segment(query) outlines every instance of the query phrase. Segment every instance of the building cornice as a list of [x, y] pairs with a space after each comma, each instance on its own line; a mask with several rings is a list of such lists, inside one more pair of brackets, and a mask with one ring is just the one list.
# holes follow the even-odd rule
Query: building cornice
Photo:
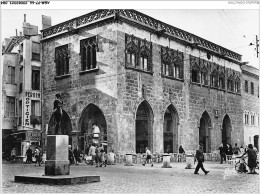
[[204, 50], [213, 54], [213, 53], [223, 58], [231, 61], [237, 64], [241, 64], [241, 55], [223, 47], [209, 41], [193, 34], [180, 29], [160, 21], [153, 18], [135, 10], [108, 10], [97, 10], [81, 16], [50, 27], [41, 31], [42, 33], [42, 42], [48, 39], [71, 31], [71, 29], [76, 30], [85, 26], [108, 19], [112, 19], [117, 22], [121, 20], [143, 28], [158, 35], [170, 37], [181, 42], [189, 45], [198, 44], [200, 49]]

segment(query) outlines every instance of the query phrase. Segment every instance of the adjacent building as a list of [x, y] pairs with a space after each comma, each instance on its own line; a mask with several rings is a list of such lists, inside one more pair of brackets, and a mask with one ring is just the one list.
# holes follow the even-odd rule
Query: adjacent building
[[61, 93], [65, 111], [62, 129], [64, 133], [69, 135], [69, 141], [74, 148], [77, 144], [84, 151], [91, 142], [94, 123], [100, 130], [100, 142], [107, 142], [107, 148], [122, 153], [132, 152], [143, 153], [147, 145], [154, 152], [178, 152], [178, 148], [181, 144], [187, 152], [194, 152], [200, 142], [204, 144], [204, 148], [207, 153], [218, 152], [218, 148], [221, 142], [233, 144], [237, 142], [244, 146], [244, 132], [241, 87], [242, 74], [240, 66], [242, 64], [241, 55], [196, 35], [177, 28], [134, 10], [98, 10], [50, 27], [42, 30], [42, 56], [43, 112], [42, 117], [43, 139], [47, 133], [53, 133], [54, 127], [52, 120], [53, 104], [56, 93]]
[[244, 135], [244, 146], [248, 145], [249, 144], [253, 144], [259, 151], [259, 69], [257, 69], [251, 66], [247, 65], [244, 65], [240, 68], [242, 68], [242, 93], [243, 105], [242, 103], [244, 114], [243, 113]]
[[2, 112], [3, 122], [2, 128], [3, 140], [3, 151], [7, 158], [10, 154], [11, 150], [15, 146], [17, 156], [25, 161], [25, 155], [29, 145], [33, 149], [37, 146], [41, 146], [41, 101], [42, 97], [41, 92], [41, 47], [40, 42], [41, 36], [38, 32], [38, 27], [27, 22], [25, 17], [23, 24], [23, 30], [20, 34], [10, 38], [6, 38], [3, 44], [3, 51], [2, 55], [3, 67], [3, 98], [2, 96], [3, 104]]

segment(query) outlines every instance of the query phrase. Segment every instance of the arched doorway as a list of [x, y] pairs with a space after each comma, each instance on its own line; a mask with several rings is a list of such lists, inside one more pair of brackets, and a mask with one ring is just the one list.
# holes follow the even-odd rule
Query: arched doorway
[[152, 133], [153, 117], [152, 110], [149, 104], [145, 101], [143, 101], [139, 106], [137, 110], [136, 117], [136, 153], [145, 153], [145, 147], [149, 146], [148, 147], [152, 150]]
[[164, 115], [163, 131], [164, 145], [164, 153], [177, 153], [178, 151], [178, 115], [176, 110], [173, 105], [171, 105], [167, 107], [167, 108]]
[[93, 134], [93, 128], [94, 124], [99, 127], [100, 133], [98, 139], [95, 143], [102, 143], [104, 146], [106, 152], [107, 150], [107, 126], [104, 114], [102, 112], [99, 108], [99, 107], [93, 104], [89, 104], [83, 111], [81, 117], [80, 116], [79, 126], [81, 133], [80, 131], [79, 137], [79, 141], [78, 145], [82, 148], [84, 148], [84, 153], [86, 153], [88, 147], [93, 143], [93, 139], [95, 138]]
[[223, 120], [222, 129], [222, 143], [225, 144], [230, 144], [231, 146], [231, 130], [232, 130], [230, 117], [227, 115], [226, 114]]
[[205, 153], [210, 153], [211, 151], [211, 120], [209, 115], [205, 110], [200, 119], [199, 136], [199, 143], [201, 143], [203, 144], [203, 148]]

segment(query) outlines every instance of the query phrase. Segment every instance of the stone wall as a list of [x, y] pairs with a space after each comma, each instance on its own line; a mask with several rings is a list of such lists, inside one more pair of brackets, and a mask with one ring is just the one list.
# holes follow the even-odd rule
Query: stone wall
[[[211, 151], [216, 150], [221, 142], [221, 131], [223, 119], [226, 114], [230, 117], [232, 124], [232, 144], [238, 140], [243, 141], [242, 132], [241, 95], [226, 92], [190, 83], [190, 67], [189, 60], [190, 54], [207, 59], [206, 55], [207, 54], [183, 45], [178, 42], [160, 37], [141, 29], [136, 26], [131, 26], [124, 23], [110, 23], [97, 26], [87, 27], [80, 29], [78, 33], [73, 35], [64, 34], [44, 41], [43, 46], [43, 97], [43, 124], [47, 125], [52, 113], [55, 94], [59, 92], [62, 93], [62, 98], [65, 104], [64, 109], [70, 117], [74, 132], [79, 132], [79, 121], [83, 111], [90, 104], [94, 104], [99, 107], [106, 119], [108, 135], [108, 147], [113, 149], [117, 152], [125, 153], [135, 151], [136, 138], [135, 123], [136, 113], [139, 105], [144, 101], [150, 108], [152, 119], [152, 152], [163, 152], [163, 130], [164, 114], [168, 106], [171, 105], [175, 108], [178, 116], [178, 148], [181, 144], [187, 152], [194, 152], [198, 145], [199, 134], [198, 131], [201, 116], [205, 110], [209, 114], [212, 126], [211, 137]], [[152, 42], [152, 56], [153, 72], [149, 73], [126, 68], [125, 59], [125, 33], [132, 34], [137, 37]], [[177, 80], [165, 78], [161, 74], [161, 46], [168, 46], [184, 53], [184, 80]], [[98, 41], [99, 51], [97, 54], [97, 63], [100, 70], [93, 72], [89, 72], [83, 75], [79, 73], [81, 66], [79, 51], [79, 46], [80, 40], [95, 35], [98, 34]], [[54, 48], [65, 44], [69, 44], [70, 56], [70, 77], [62, 79], [55, 80], [55, 75]], [[223, 63], [232, 68], [238, 71], [237, 65], [215, 57], [213, 61], [218, 63], [223, 66]], [[219, 109], [219, 117], [215, 119], [214, 109]], [[77, 143], [77, 138], [73, 137], [73, 145]]]

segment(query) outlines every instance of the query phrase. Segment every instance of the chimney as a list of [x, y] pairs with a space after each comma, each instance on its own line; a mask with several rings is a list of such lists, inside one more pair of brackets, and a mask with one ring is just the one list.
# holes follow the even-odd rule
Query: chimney
[[22, 36], [22, 32], [20, 30], [19, 34], [20, 32], [20, 36]]
[[24, 14], [24, 22], [26, 22], [26, 14]]
[[47, 28], [51, 27], [51, 17], [43, 15], [42, 16], [42, 30], [46, 29]]
[[18, 33], [16, 28], [16, 36], [18, 36]]

